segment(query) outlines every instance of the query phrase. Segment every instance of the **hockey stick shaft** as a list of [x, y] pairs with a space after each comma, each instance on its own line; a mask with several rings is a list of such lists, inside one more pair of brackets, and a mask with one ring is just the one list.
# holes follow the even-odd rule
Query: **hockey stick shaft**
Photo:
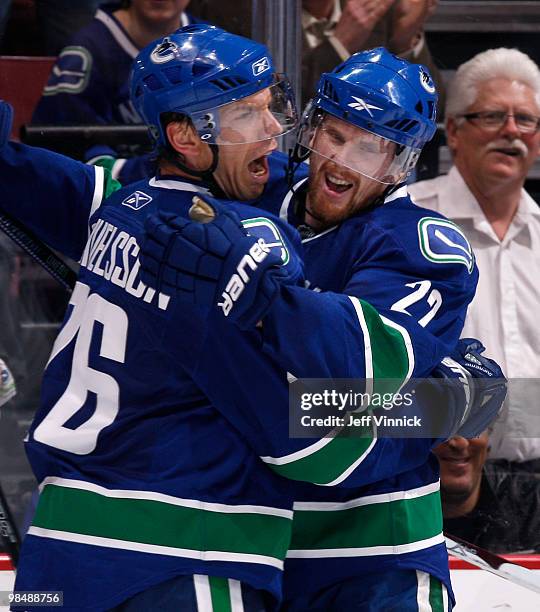
[[64, 261], [20, 223], [12, 218], [4, 212], [0, 212], [0, 229], [35, 261], [40, 265], [68, 291], [72, 290], [75, 284], [77, 277], [76, 273], [64, 263]]
[[13, 566], [17, 566], [20, 543], [19, 534], [14, 522], [1, 486], [0, 487], [0, 541], [4, 544], [6, 551], [11, 558]]
[[446, 544], [449, 554], [510, 581], [540, 594], [540, 577], [529, 569], [507, 560], [503, 557], [486, 550], [455, 536], [445, 534]]

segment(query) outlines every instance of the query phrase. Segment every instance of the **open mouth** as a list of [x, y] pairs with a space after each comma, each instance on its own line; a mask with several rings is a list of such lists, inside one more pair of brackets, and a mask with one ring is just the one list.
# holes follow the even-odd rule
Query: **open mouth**
[[248, 165], [248, 170], [255, 178], [259, 179], [264, 177], [268, 175], [269, 171], [267, 155], [269, 154], [265, 154], [251, 161]]
[[352, 188], [353, 183], [347, 181], [335, 175], [330, 174], [326, 173], [325, 176], [325, 181], [327, 189], [338, 194], [341, 194]]

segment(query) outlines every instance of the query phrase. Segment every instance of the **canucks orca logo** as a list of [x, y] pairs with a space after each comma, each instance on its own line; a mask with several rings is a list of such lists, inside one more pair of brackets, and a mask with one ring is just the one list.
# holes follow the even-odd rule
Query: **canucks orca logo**
[[286, 265], [290, 259], [290, 254], [278, 228], [270, 219], [262, 217], [248, 219], [242, 220], [242, 224], [248, 232], [250, 236], [263, 239], [267, 247], [269, 247], [271, 252], [280, 257], [282, 261], [282, 265]]
[[420, 72], [420, 82], [422, 86], [427, 92], [432, 94], [435, 93], [435, 87], [433, 82], [430, 76], [425, 70], [421, 69]]
[[78, 46], [68, 46], [62, 50], [52, 70], [47, 83], [43, 91], [43, 96], [48, 96], [63, 93], [78, 94], [84, 91], [88, 85], [91, 73], [93, 61], [91, 54], [84, 47]]
[[253, 76], [257, 76], [270, 69], [271, 65], [269, 60], [267, 57], [263, 57], [252, 64]]
[[420, 220], [418, 224], [418, 231], [421, 251], [424, 257], [430, 261], [441, 264], [452, 263], [457, 263], [465, 265], [469, 273], [473, 272], [475, 260], [472, 248], [462, 230], [455, 224], [448, 220], [436, 218], [426, 217]]
[[139, 210], [140, 209], [150, 202], [153, 198], [141, 191], [136, 191], [130, 195], [123, 200], [121, 204], [129, 207], [135, 210]]
[[151, 61], [157, 64], [165, 63], [173, 59], [178, 56], [179, 52], [179, 47], [175, 42], [171, 41], [169, 37], [165, 37], [161, 43], [157, 45], [151, 53], [150, 56]]

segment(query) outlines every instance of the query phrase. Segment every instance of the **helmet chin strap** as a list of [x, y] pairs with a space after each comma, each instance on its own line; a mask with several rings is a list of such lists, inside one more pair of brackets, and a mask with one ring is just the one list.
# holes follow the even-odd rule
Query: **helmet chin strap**
[[227, 196], [215, 179], [214, 174], [219, 162], [219, 149], [218, 145], [212, 143], [208, 143], [212, 153], [212, 162], [208, 169], [202, 170], [197, 170], [185, 165], [179, 156], [176, 157], [174, 163], [178, 169], [187, 174], [201, 179], [204, 184], [209, 188], [215, 198], [227, 199]]

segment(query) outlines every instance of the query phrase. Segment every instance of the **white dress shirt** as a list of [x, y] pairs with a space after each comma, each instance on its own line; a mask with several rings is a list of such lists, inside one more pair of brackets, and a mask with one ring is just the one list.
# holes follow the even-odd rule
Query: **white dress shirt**
[[469, 239], [475, 252], [480, 276], [476, 295], [468, 310], [462, 337], [477, 337], [486, 347], [486, 355], [497, 361], [510, 381], [508, 399], [491, 435], [491, 458], [504, 458], [516, 461], [525, 461], [540, 458], [540, 208], [523, 188], [518, 209], [503, 240], [499, 240], [476, 200], [456, 168], [452, 167], [448, 175], [410, 185], [409, 191], [415, 203], [426, 208], [438, 211], [461, 226]]

